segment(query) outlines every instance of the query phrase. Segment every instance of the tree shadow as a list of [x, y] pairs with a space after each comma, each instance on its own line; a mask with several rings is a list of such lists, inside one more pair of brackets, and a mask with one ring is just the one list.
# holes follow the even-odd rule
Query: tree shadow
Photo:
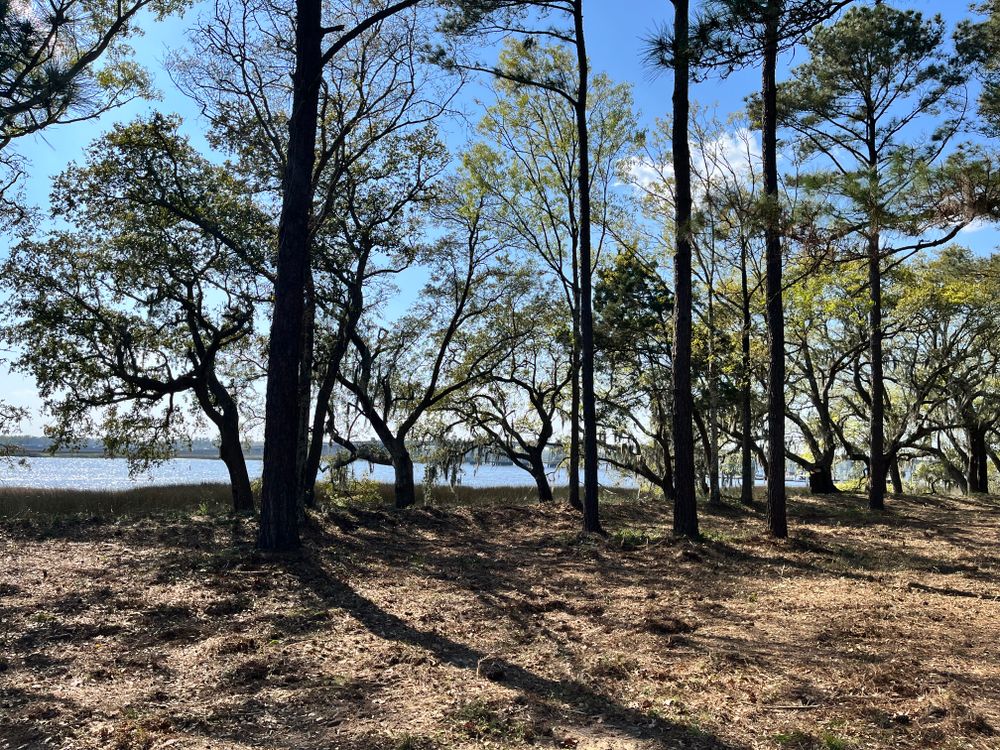
[[307, 553], [302, 559], [289, 562], [285, 568], [321, 601], [348, 614], [359, 624], [377, 638], [423, 649], [438, 662], [465, 670], [480, 679], [479, 670], [487, 660], [493, 675], [507, 686], [517, 690], [538, 709], [555, 715], [558, 704], [568, 704], [595, 722], [599, 719], [603, 726], [634, 739], [652, 742], [655, 747], [683, 747], [704, 750], [734, 750], [738, 747], [696, 728], [667, 721], [622, 705], [611, 698], [576, 680], [559, 680], [545, 677], [507, 659], [499, 658], [467, 644], [440, 634], [421, 629], [382, 608], [331, 573], [316, 555]]

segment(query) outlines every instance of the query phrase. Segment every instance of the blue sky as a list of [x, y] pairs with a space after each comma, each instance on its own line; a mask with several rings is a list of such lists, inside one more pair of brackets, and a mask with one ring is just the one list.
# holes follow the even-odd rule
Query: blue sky
[[[126, 122], [141, 114], [156, 110], [181, 114], [186, 119], [186, 130], [198, 143], [203, 127], [191, 102], [175, 89], [164, 69], [164, 62], [171, 51], [184, 45], [185, 30], [207, 7], [202, 3], [195, 3], [185, 16], [157, 22], [147, 17], [142, 24], [146, 34], [133, 42], [138, 60], [152, 75], [160, 96], [159, 102], [138, 101], [106, 115], [99, 121], [76, 124], [50, 130], [19, 147], [32, 164], [26, 190], [30, 202], [43, 207], [46, 203], [51, 179], [71, 162], [80, 159], [87, 145], [116, 122]], [[635, 99], [644, 125], [670, 110], [670, 74], [653, 74], [641, 61], [642, 39], [673, 18], [670, 0], [586, 0], [586, 23], [589, 51], [594, 69], [606, 72], [615, 80], [633, 82]], [[702, 105], [717, 109], [720, 116], [741, 109], [744, 97], [759, 86], [759, 74], [755, 69], [736, 73], [725, 81], [710, 81], [694, 86], [691, 96]], [[39, 403], [32, 381], [10, 373], [0, 364], [0, 397], [9, 402], [35, 408]], [[926, 14], [942, 13], [950, 25], [967, 15], [966, 2], [943, 3], [930, 0], [908, 0], [895, 5], [916, 9]], [[991, 228], [961, 235], [960, 240], [981, 252], [992, 250], [1000, 236]], [[24, 427], [31, 432], [40, 432], [41, 420], [36, 416]], [[797, 63], [795, 55], [784, 55], [782, 67]], [[6, 240], [0, 239], [0, 252], [6, 253]]]

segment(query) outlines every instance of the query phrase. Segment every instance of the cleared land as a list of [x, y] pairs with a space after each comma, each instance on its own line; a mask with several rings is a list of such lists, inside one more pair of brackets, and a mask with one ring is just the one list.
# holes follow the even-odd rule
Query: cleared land
[[704, 517], [704, 543], [675, 542], [666, 536], [668, 517], [654, 504], [622, 499], [606, 505], [608, 538], [581, 538], [572, 512], [507, 500], [397, 512], [371, 507], [331, 507], [312, 517], [302, 556], [263, 559], [252, 550], [253, 522], [210, 514], [2, 521], [0, 525], [0, 748], [420, 749], [549, 747], [611, 750], [669, 748], [1000, 748], [1000, 506], [995, 499], [899, 497], [887, 513], [872, 518], [857, 496], [793, 500], [793, 540], [778, 544], [763, 537], [760, 513], [734, 509]]

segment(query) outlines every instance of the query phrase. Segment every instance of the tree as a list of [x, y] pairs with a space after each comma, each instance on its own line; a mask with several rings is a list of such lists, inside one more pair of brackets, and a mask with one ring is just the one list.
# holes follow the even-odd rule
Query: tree
[[[760, 166], [760, 148], [750, 129], [737, 116], [725, 124], [696, 115], [690, 125], [692, 193], [695, 197], [692, 238], [695, 307], [694, 350], [696, 394], [694, 418], [704, 446], [709, 504], [721, 504], [720, 473], [724, 411], [738, 403], [740, 414], [739, 437], [743, 479], [741, 498], [746, 504], [752, 502], [753, 482], [752, 452], [754, 448], [752, 388], [753, 366], [750, 347], [755, 300], [762, 281], [757, 263], [761, 254], [757, 238], [761, 222], [755, 182]], [[737, 358], [730, 337], [738, 330], [741, 354]]]
[[[714, 345], [710, 354], [710, 400], [718, 410], [719, 370], [728, 371], [731, 383], [738, 392], [738, 427], [734, 431], [740, 447], [741, 481], [741, 503], [752, 504], [754, 483], [753, 452], [758, 449], [754, 434], [754, 398], [755, 366], [751, 344], [754, 333], [757, 301], [763, 281], [760, 266], [763, 253], [759, 241], [761, 220], [758, 179], [761, 164], [759, 147], [749, 127], [739, 119], [730, 122], [731, 132], [717, 125], [704, 126], [699, 122], [695, 128], [697, 157], [694, 161], [697, 189], [703, 197], [698, 220], [700, 230], [695, 236], [695, 247], [711, 313], [704, 315], [713, 345], [718, 337], [717, 318], [736, 314], [739, 318], [740, 357], [738, 364], [725, 356], [726, 347]], [[718, 453], [717, 440], [712, 440], [714, 450]], [[718, 417], [711, 422], [718, 426]]]
[[436, 186], [446, 155], [433, 127], [428, 126], [416, 131], [387, 134], [368, 150], [366, 157], [341, 175], [337, 194], [341, 211], [326, 220], [315, 238], [314, 296], [317, 304], [315, 353], [312, 358], [317, 390], [303, 479], [307, 504], [310, 504], [327, 434], [325, 426], [330, 413], [331, 400], [342, 366], [361, 321], [389, 279], [410, 267], [419, 252], [413, 235], [422, 224], [415, 211], [435, 199]]
[[675, 16], [670, 60], [674, 75], [672, 103], [672, 147], [675, 194], [673, 277], [674, 281], [674, 318], [672, 384], [672, 420], [675, 469], [674, 473], [675, 493], [673, 520], [673, 533], [695, 538], [699, 535], [698, 528], [694, 470], [693, 400], [691, 377], [692, 339], [692, 266], [691, 234], [692, 230], [691, 163], [689, 142], [689, 86], [691, 59], [689, 31], [689, 9], [687, 0], [673, 0]]
[[15, 193], [26, 166], [22, 157], [13, 150], [15, 141], [53, 126], [92, 119], [149, 92], [147, 76], [130, 58], [125, 39], [140, 33], [134, 20], [146, 8], [159, 19], [185, 5], [174, 0], [134, 0], [127, 2], [64, 0], [42, 3], [4, 1], [0, 3], [0, 168], [6, 172], [0, 179], [0, 221], [11, 224], [24, 216], [24, 209]]
[[[540, 259], [543, 269], [558, 281], [573, 330], [569, 454], [570, 504], [583, 508], [579, 499], [580, 375], [580, 244], [583, 226], [579, 220], [578, 133], [574, 111], [563, 97], [541, 88], [517, 86], [500, 79], [497, 88], [502, 98], [488, 109], [478, 128], [485, 141], [474, 145], [463, 157], [464, 166], [497, 198], [495, 209], [486, 219], [507, 244], [530, 258]], [[630, 89], [599, 74], [592, 76], [588, 106], [591, 163], [591, 224], [598, 231], [593, 256], [596, 265], [621, 224], [623, 210], [613, 191], [619, 161], [630, 153], [636, 130]], [[573, 75], [575, 60], [563, 47], [510, 44], [500, 53], [503, 68], [521, 67], [536, 70], [552, 70], [551, 77]]]
[[834, 481], [834, 468], [844, 432], [844, 408], [842, 392], [867, 344], [859, 323], [865, 314], [856, 303], [857, 291], [865, 286], [863, 275], [856, 265], [841, 264], [834, 268], [821, 271], [812, 268], [786, 293], [789, 362], [787, 418], [803, 445], [798, 449], [790, 445], [786, 451], [787, 458], [807, 472], [810, 491], [814, 493], [834, 493], [839, 491]]
[[[822, 155], [827, 165], [808, 180], [814, 190], [831, 197], [832, 222], [839, 225], [842, 234], [857, 231], [868, 264], [869, 312], [869, 366], [871, 370], [871, 405], [869, 473], [869, 504], [872, 509], [883, 508], [886, 476], [882, 278], [884, 258], [946, 243], [975, 216], [986, 185], [973, 185], [958, 172], [974, 177], [981, 169], [951, 164], [934, 171], [961, 122], [963, 73], [942, 47], [946, 33], [941, 18], [925, 20], [920, 13], [882, 5], [854, 7], [831, 26], [818, 28], [806, 42], [812, 59], [793, 70], [793, 78], [781, 87], [782, 122], [800, 135], [799, 149], [803, 156]], [[921, 120], [932, 120], [929, 134], [920, 134]], [[932, 228], [940, 231], [934, 238], [924, 236]], [[952, 161], [966, 163], [961, 152]]]
[[[327, 434], [328, 406], [340, 366], [365, 305], [365, 289], [379, 279], [410, 265], [413, 250], [398, 235], [410, 220], [414, 208], [427, 201], [444, 164], [444, 150], [433, 128], [433, 120], [445, 110], [456, 91], [434, 66], [422, 64], [418, 55], [424, 38], [414, 13], [398, 13], [378, 20], [337, 54], [323, 68], [311, 212], [310, 266], [305, 289], [302, 354], [299, 372], [299, 438], [296, 458], [300, 476], [298, 495], [306, 506], [314, 502], [313, 491]], [[294, 34], [294, 6], [266, 1], [232, 2], [221, 0], [197, 29], [192, 52], [172, 59], [172, 71], [211, 123], [209, 141], [232, 155], [241, 175], [261, 189], [261, 199], [279, 204], [287, 149], [288, 104], [293, 89], [287, 72], [294, 67], [294, 50], [282, 41]], [[352, 26], [365, 22], [370, 6], [362, 1], [340, 0], [331, 8]]]
[[667, 384], [670, 380], [673, 294], [662, 279], [658, 268], [640, 253], [638, 247], [619, 250], [610, 263], [600, 269], [595, 290], [595, 306], [600, 322], [598, 345], [604, 387], [600, 393], [601, 423], [605, 436], [602, 458], [604, 462], [626, 473], [631, 473], [658, 489], [666, 500], [673, 503], [675, 496], [672, 450], [671, 389]]
[[[189, 409], [206, 417], [219, 431], [221, 457], [229, 471], [235, 510], [253, 511], [253, 500], [241, 445], [239, 401], [247, 393], [252, 376], [241, 363], [241, 352], [252, 344], [255, 311], [268, 295], [256, 269], [264, 266], [272, 228], [256, 207], [246, 186], [231, 177], [226, 168], [201, 160], [177, 133], [178, 121], [156, 117], [117, 128], [89, 148], [86, 166], [72, 167], [57, 179], [53, 200], [53, 217], [75, 227], [18, 245], [4, 269], [4, 280], [17, 321], [4, 330], [6, 338], [23, 349], [15, 367], [34, 375], [45, 404], [56, 420], [49, 430], [56, 447], [79, 443], [93, 426], [101, 431], [108, 453], [123, 454], [139, 467], [172, 455], [178, 440], [189, 439], [183, 414]], [[180, 203], [188, 196], [201, 203], [199, 215], [186, 220], [168, 206], [167, 194]], [[238, 245], [226, 237], [241, 237]]]
[[[813, 26], [834, 14], [851, 0], [709, 0], [686, 39], [695, 63], [694, 68], [701, 77], [715, 72], [724, 76], [757, 61], [761, 63], [762, 83], [758, 113], [763, 143], [763, 163], [766, 311], [769, 353], [768, 390], [768, 450], [770, 470], [767, 489], [767, 515], [770, 532], [780, 538], [787, 536], [784, 477], [784, 342], [782, 262], [780, 231], [781, 223], [777, 166], [776, 71], [779, 52], [795, 45]], [[654, 40], [654, 48], [662, 54], [670, 48], [669, 36]]]
[[[395, 505], [403, 509], [416, 503], [412, 455], [407, 442], [423, 417], [438, 407], [445, 408], [451, 396], [486, 380], [518, 343], [503, 336], [478, 334], [472, 330], [503, 297], [509, 260], [499, 256], [500, 243], [482, 232], [483, 206], [488, 197], [476, 189], [467, 190], [461, 183], [450, 200], [437, 214], [440, 228], [450, 232], [425, 253], [431, 276], [413, 310], [397, 320], [381, 324], [371, 315], [363, 331], [357, 330], [351, 335], [352, 351], [350, 360], [337, 379], [350, 396], [350, 409], [361, 414], [384, 447], [395, 473]], [[333, 440], [350, 451], [353, 436], [334, 431]]]
[[[302, 476], [301, 377], [305, 335], [305, 302], [310, 264], [311, 220], [314, 192], [313, 172], [315, 165], [320, 93], [324, 67], [349, 44], [384, 19], [416, 5], [421, 0], [403, 0], [375, 10], [346, 30], [343, 24], [324, 25], [322, 0], [295, 0], [295, 61], [286, 155], [283, 166], [282, 195], [272, 317], [268, 351], [263, 489], [258, 544], [261, 549], [278, 551], [299, 547], [298, 520]], [[326, 50], [322, 49], [325, 36], [340, 34]]]
[[557, 422], [566, 391], [574, 377], [572, 357], [572, 332], [564, 317], [554, 313], [551, 301], [558, 293], [553, 284], [539, 284], [532, 280], [538, 269], [528, 265], [518, 279], [510, 279], [503, 296], [487, 315], [480, 332], [483, 336], [499, 337], [518, 342], [482, 381], [465, 392], [459, 392], [447, 408], [456, 415], [460, 428], [469, 431], [476, 445], [499, 453], [519, 468], [529, 473], [536, 485], [539, 501], [546, 502], [554, 499], [546, 465], [546, 452], [555, 445]]
[[[469, 37], [514, 36], [522, 40], [522, 48], [531, 49], [540, 37], [551, 43], [568, 47], [575, 60], [575, 69], [570, 71], [549, 66], [531, 67], [532, 55], [511, 61], [516, 65], [487, 66], [480, 61], [460, 61], [453, 54], [450, 58], [442, 51], [440, 59], [450, 65], [489, 74], [515, 85], [540, 89], [560, 97], [572, 110], [578, 145], [576, 155], [577, 203], [579, 230], [579, 334], [584, 473], [583, 526], [587, 532], [601, 532], [599, 508], [599, 461], [594, 361], [595, 357], [593, 309], [592, 176], [589, 129], [589, 88], [591, 83], [584, 25], [583, 0], [446, 0], [445, 5], [451, 8], [442, 26], [452, 37]], [[544, 25], [552, 15], [563, 20], [562, 24]]]
[[[957, 476], [964, 476], [962, 483], [967, 492], [987, 492], [988, 439], [1000, 415], [996, 389], [998, 371], [996, 289], [996, 258], [976, 258], [966, 249], [949, 245], [934, 258], [908, 264], [890, 276], [887, 330], [891, 337], [886, 360], [887, 403], [886, 416], [886, 455], [890, 468], [905, 459], [923, 455], [933, 455]], [[895, 492], [901, 491], [898, 470], [892, 478]], [[941, 449], [942, 436], [950, 443], [954, 452]]]
[[685, 0], [673, 0], [674, 23], [672, 32], [653, 39], [649, 52], [652, 62], [673, 71], [671, 151], [673, 169], [674, 245], [673, 262], [674, 304], [673, 360], [671, 373], [672, 393], [672, 420], [676, 495], [674, 501], [673, 529], [675, 534], [698, 537], [698, 528], [695, 489], [694, 440], [693, 428], [694, 414], [691, 367], [692, 349], [692, 234], [691, 159], [689, 142], [689, 90], [696, 49], [690, 34], [689, 3]]
[[978, 101], [980, 114], [982, 118], [985, 131], [994, 138], [1000, 130], [1000, 2], [996, 0], [973, 3], [972, 10], [986, 16], [979, 20], [968, 19], [958, 23], [955, 34], [956, 50], [962, 60], [982, 83]]
[[[743, 466], [743, 501], [751, 503], [754, 477], [751, 453], [755, 450], [752, 387], [755, 380], [751, 352], [756, 297], [761, 283], [757, 260], [760, 254], [756, 241], [761, 214], [755, 191], [755, 177], [759, 169], [759, 149], [749, 129], [734, 120], [730, 128], [696, 115], [691, 118], [689, 132], [693, 211], [690, 237], [693, 254], [693, 314], [698, 317], [692, 341], [694, 410], [693, 417], [702, 439], [709, 479], [709, 494], [718, 500], [718, 467], [721, 454], [720, 429], [741, 443]], [[672, 125], [662, 121], [645, 136], [643, 156], [630, 164], [629, 180], [641, 196], [644, 215], [662, 229], [664, 242], [673, 243], [676, 195], [672, 151]], [[733, 385], [738, 392], [742, 427], [729, 429], [722, 424], [723, 394]], [[728, 318], [735, 313], [740, 317], [741, 354], [738, 362], [727, 354]]]

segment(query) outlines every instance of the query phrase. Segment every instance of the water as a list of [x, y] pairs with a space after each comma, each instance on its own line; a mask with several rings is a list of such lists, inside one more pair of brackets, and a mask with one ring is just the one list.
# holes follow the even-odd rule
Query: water
[[[98, 489], [119, 490], [142, 486], [211, 483], [228, 483], [228, 474], [221, 460], [180, 458], [169, 460], [147, 472], [130, 477], [125, 459], [58, 457], [31, 457], [21, 462], [0, 462], [0, 486], [91, 490]], [[466, 464], [461, 479], [461, 485], [473, 487], [509, 486], [534, 487], [533, 479], [525, 472], [511, 465], [492, 466]], [[355, 475], [389, 483], [394, 480], [391, 467], [361, 463], [354, 466]], [[635, 479], [602, 470], [601, 482], [606, 486], [636, 488]], [[261, 476], [261, 460], [247, 460], [247, 465], [251, 480]], [[567, 472], [552, 470], [550, 480], [556, 486], [567, 483]], [[423, 479], [424, 465], [415, 463], [415, 479], [419, 484]]]

